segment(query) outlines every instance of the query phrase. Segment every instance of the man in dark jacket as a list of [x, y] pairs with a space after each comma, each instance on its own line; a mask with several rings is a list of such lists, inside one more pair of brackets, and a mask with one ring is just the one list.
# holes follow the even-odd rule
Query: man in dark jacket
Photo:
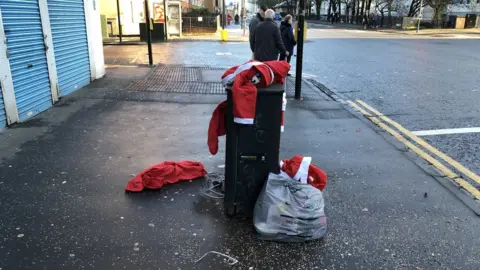
[[265, 14], [265, 12], [268, 8], [267, 9], [266, 5], [261, 5], [259, 9], [259, 11], [252, 19], [249, 25], [249, 40], [252, 53], [254, 52], [253, 42], [254, 38], [254, 32], [256, 28], [260, 22], [263, 22]]
[[284, 20], [281, 24], [280, 29], [281, 34], [283, 43], [284, 43], [286, 49], [289, 53], [288, 57], [285, 55], [281, 54], [280, 56], [280, 60], [285, 60], [283, 59], [287, 58], [287, 62], [290, 63], [294, 48], [295, 47], [297, 43], [296, 43], [293, 31], [292, 23], [293, 23], [292, 17], [291, 15], [287, 15]]
[[264, 21], [259, 24], [256, 28], [254, 32], [253, 47], [254, 55], [254, 59], [261, 62], [278, 60], [279, 53], [287, 56], [290, 54], [286, 50], [282, 40], [280, 30], [276, 23], [273, 20], [275, 13], [273, 10], [270, 9], [265, 12], [265, 17]]

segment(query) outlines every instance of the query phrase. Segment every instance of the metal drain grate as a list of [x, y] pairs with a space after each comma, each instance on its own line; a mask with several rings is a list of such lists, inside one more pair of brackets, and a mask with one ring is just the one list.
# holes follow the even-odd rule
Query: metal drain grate
[[224, 86], [220, 83], [212, 83], [190, 82], [166, 82], [144, 81], [138, 81], [131, 84], [127, 89], [131, 91], [142, 91], [157, 92], [180, 93], [208, 94], [221, 95], [225, 94]]
[[[225, 91], [223, 86], [221, 83], [213, 82], [202, 82], [201, 70], [224, 70], [224, 68], [212, 67], [187, 67], [180, 65], [159, 65], [146, 79], [133, 82], [126, 89], [130, 91], [142, 91], [157, 92], [180, 93], [206, 94], [217, 95], [224, 95]], [[318, 89], [302, 81], [302, 96], [304, 99], [317, 100], [329, 100], [331, 99]], [[287, 97], [291, 98], [294, 97], [295, 91], [295, 77], [288, 77], [286, 81], [286, 89]]]
[[[312, 86], [302, 81], [302, 95], [303, 99], [312, 100], [331, 100], [330, 98], [323, 93], [318, 89], [312, 88]], [[295, 95], [295, 77], [287, 77], [286, 89], [287, 97], [288, 98], [293, 98]]]
[[202, 82], [201, 70], [221, 70], [221, 68], [199, 67], [185, 67], [181, 65], [159, 65], [146, 79], [133, 82], [127, 88], [127, 90], [134, 91], [168, 92], [169, 93], [184, 93], [205, 94], [222, 95], [226, 93], [221, 83], [210, 83]]
[[201, 80], [200, 70], [197, 68], [187, 68], [183, 66], [179, 65], [159, 65], [146, 80], [169, 81], [179, 81], [196, 82]]

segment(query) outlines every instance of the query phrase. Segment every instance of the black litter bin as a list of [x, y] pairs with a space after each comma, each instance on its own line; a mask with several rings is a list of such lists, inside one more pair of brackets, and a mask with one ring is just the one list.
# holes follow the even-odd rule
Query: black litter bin
[[225, 211], [228, 216], [247, 217], [253, 216], [253, 210], [256, 201], [270, 172], [279, 173], [279, 156], [282, 110], [282, 105], [284, 90], [284, 86], [280, 84], [274, 84], [267, 88], [259, 88], [257, 94], [256, 112], [254, 124], [250, 125], [237, 124], [233, 122], [233, 108], [232, 95], [231, 91], [227, 88], [228, 100], [226, 119], [226, 157], [224, 191], [225, 189], [224, 203]]

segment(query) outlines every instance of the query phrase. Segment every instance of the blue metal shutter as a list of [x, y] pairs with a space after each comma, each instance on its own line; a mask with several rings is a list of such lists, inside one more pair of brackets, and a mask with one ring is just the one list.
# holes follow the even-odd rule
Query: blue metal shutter
[[84, 6], [83, 0], [47, 0], [53, 40], [54, 51], [60, 91], [60, 95], [64, 96], [90, 83], [90, 71], [88, 47], [85, 21]]
[[2, 90], [0, 86], [0, 129], [6, 126], [6, 116], [4, 104]]
[[51, 92], [46, 59], [44, 41], [39, 9], [38, 0], [0, 0], [0, 4], [3, 20], [4, 29], [7, 40], [7, 48], [10, 55], [9, 59], [18, 111], [20, 122], [30, 117], [43, 111], [52, 106]]

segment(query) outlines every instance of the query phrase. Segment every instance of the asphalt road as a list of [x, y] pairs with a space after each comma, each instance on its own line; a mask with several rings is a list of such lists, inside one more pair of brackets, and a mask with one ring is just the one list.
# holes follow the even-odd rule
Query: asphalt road
[[[412, 131], [480, 127], [480, 76], [480, 55], [478, 51], [480, 39], [468, 38], [464, 39], [448, 38], [437, 38], [430, 36], [415, 36], [348, 29], [321, 29], [310, 29], [308, 35], [309, 39], [305, 44], [303, 74], [324, 84], [329, 88], [349, 99], [361, 99]], [[229, 67], [247, 60], [251, 56], [247, 43], [222, 43], [210, 41], [190, 41], [154, 45], [154, 62], [203, 66]], [[423, 138], [477, 174], [480, 174], [480, 133], [456, 134], [427, 136]], [[105, 50], [107, 64], [130, 64], [147, 63], [146, 48], [135, 46], [107, 46]]]
[[[478, 76], [480, 69], [480, 55], [474, 52], [480, 44], [480, 40], [438, 39], [368, 39], [322, 39], [306, 44], [306, 54], [304, 72], [310, 74], [331, 89], [350, 99], [361, 99], [412, 131], [461, 128], [480, 127], [480, 80]], [[449, 155], [477, 174], [480, 174], [480, 133], [427, 136], [423, 137], [440, 150]]]

